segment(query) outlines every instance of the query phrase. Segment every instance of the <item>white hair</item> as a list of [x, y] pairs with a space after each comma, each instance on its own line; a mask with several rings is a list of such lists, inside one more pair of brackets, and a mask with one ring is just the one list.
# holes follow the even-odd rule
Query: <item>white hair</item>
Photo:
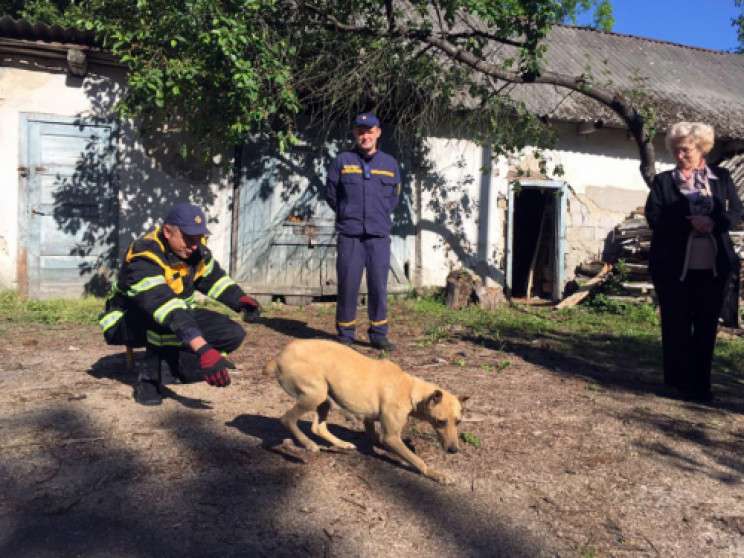
[[714, 129], [712, 126], [698, 122], [683, 122], [674, 123], [669, 129], [666, 135], [665, 142], [667, 148], [671, 153], [672, 145], [686, 139], [692, 141], [700, 150], [705, 155], [713, 148], [715, 137]]

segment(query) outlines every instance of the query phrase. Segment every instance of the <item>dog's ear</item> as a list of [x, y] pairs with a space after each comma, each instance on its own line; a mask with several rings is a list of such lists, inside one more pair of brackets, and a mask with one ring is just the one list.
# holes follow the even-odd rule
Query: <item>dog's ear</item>
[[429, 403], [435, 405], [437, 405], [441, 403], [443, 395], [441, 390], [438, 389], [433, 392], [429, 398]]
[[463, 404], [473, 396], [470, 394], [459, 394], [461, 395], [457, 395], [457, 398], [461, 404]]

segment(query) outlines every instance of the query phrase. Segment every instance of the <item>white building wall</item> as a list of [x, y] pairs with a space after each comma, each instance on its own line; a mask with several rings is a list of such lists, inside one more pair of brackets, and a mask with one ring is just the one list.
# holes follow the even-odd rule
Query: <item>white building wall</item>
[[463, 265], [475, 270], [485, 278], [502, 282], [500, 259], [503, 251], [503, 218], [496, 209], [498, 194], [506, 195], [505, 162], [492, 163], [489, 149], [469, 141], [444, 138], [428, 138], [427, 143], [427, 169], [417, 177], [421, 194], [420, 229], [421, 262], [417, 262], [421, 286], [444, 285], [448, 272]]
[[[420, 255], [414, 265], [419, 286], [444, 286], [448, 272], [463, 265], [476, 271], [488, 281], [504, 284], [508, 172], [530, 164], [530, 149], [513, 158], [490, 162], [490, 150], [469, 141], [436, 137], [428, 139], [427, 167], [416, 172], [414, 188], [421, 191], [418, 223]], [[21, 113], [74, 117], [106, 117], [123, 91], [125, 80], [122, 70], [92, 66], [86, 79], [69, 78], [63, 66], [40, 66], [18, 62], [0, 68], [0, 182], [4, 198], [0, 208], [0, 289], [18, 288], [19, 219], [26, 218], [27, 208], [19, 208], [19, 125]], [[643, 205], [648, 190], [639, 173], [637, 147], [622, 130], [602, 129], [587, 135], [578, 135], [574, 124], [558, 124], [558, 145], [545, 153], [550, 159], [549, 169], [561, 164], [565, 175], [552, 177], [569, 184], [565, 276], [570, 279], [577, 264], [590, 257], [599, 257], [613, 228], [632, 210]], [[192, 173], [167, 142], [141, 141], [132, 122], [121, 122], [119, 128], [118, 163], [120, 254], [125, 251], [129, 243], [152, 227], [174, 202], [189, 200], [202, 205], [210, 221], [211, 237], [208, 244], [226, 268], [230, 256], [232, 191], [227, 178], [216, 168], [204, 173]], [[659, 171], [672, 166], [660, 137], [656, 144]], [[409, 253], [414, 253], [412, 238], [408, 240]]]
[[[76, 118], [105, 118], [110, 116], [125, 84], [125, 76], [120, 69], [90, 65], [88, 75], [82, 79], [67, 75], [65, 66], [58, 61], [44, 61], [44, 66], [36, 60], [5, 58], [5, 67], [0, 68], [0, 182], [2, 193], [0, 208], [0, 289], [16, 289], [20, 287], [18, 274], [20, 253], [19, 240], [19, 219], [28, 219], [27, 208], [19, 208], [20, 188], [19, 174], [20, 132], [21, 114]], [[152, 215], [163, 215], [172, 204], [180, 201], [205, 200], [204, 210], [210, 221], [209, 227], [213, 234], [209, 243], [217, 258], [227, 264], [230, 246], [230, 190], [220, 172], [213, 170], [197, 180], [172, 175], [172, 165], [164, 164], [163, 152], [174, 154], [174, 150], [146, 150], [132, 122], [123, 122], [119, 124], [118, 161], [120, 220], [119, 254], [123, 254], [131, 240], [145, 232], [154, 224], [152, 218], [144, 219], [141, 209], [145, 203]]]
[[[513, 177], [519, 168], [525, 173], [523, 180], [540, 180], [539, 170], [531, 147], [512, 157], [495, 161], [488, 174], [481, 173], [490, 155], [483, 148], [470, 141], [431, 137], [428, 141], [427, 170], [422, 181], [420, 286], [444, 286], [448, 272], [462, 266], [472, 268], [481, 275], [502, 284], [505, 264], [508, 174]], [[558, 141], [554, 149], [544, 151], [551, 179], [568, 183], [564, 279], [573, 278], [577, 265], [588, 259], [600, 258], [611, 239], [612, 231], [632, 210], [644, 206], [648, 189], [639, 172], [638, 149], [634, 141], [628, 140], [624, 130], [601, 129], [591, 134], [579, 135], [574, 124], [557, 124]], [[671, 168], [673, 164], [663, 145], [663, 139], [659, 136], [655, 142], [657, 172]], [[488, 225], [484, 230], [478, 227], [488, 210]], [[556, 165], [562, 167], [564, 175], [555, 174]], [[481, 194], [489, 195], [486, 203], [481, 203]]]

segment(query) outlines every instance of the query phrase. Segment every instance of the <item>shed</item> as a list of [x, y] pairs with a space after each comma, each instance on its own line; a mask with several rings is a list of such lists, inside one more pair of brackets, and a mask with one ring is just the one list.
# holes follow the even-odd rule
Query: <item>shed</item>
[[[335, 242], [331, 214], [324, 202], [324, 172], [333, 155], [344, 147], [343, 131], [331, 144], [319, 143], [310, 137], [289, 154], [279, 154], [258, 143], [242, 149], [239, 184], [216, 168], [203, 168], [170, 147], [167, 134], [139, 137], [136, 124], [116, 117], [113, 107], [126, 88], [125, 71], [87, 32], [1, 18], [0, 33], [0, 175], [7, 198], [0, 208], [0, 289], [18, 289], [34, 297], [102, 292], [131, 240], [152, 228], [172, 203], [188, 200], [203, 206], [210, 221], [210, 247], [247, 290], [264, 297], [298, 302], [335, 295]], [[415, 160], [396, 147], [392, 129], [383, 122], [383, 149], [398, 157], [404, 176], [404, 198], [395, 216], [391, 292], [404, 292], [411, 287], [444, 286], [448, 272], [464, 265], [479, 274], [487, 285], [503, 285], [510, 294], [556, 299], [580, 262], [601, 256], [611, 243], [614, 227], [645, 200], [647, 188], [638, 171], [638, 150], [614, 115], [579, 94], [544, 85], [512, 86], [512, 96], [548, 118], [558, 133], [558, 144], [548, 152], [550, 176], [541, 176], [531, 149], [494, 160], [490, 148], [448, 133], [446, 123], [426, 137], [426, 155]], [[610, 78], [619, 89], [633, 88], [641, 81], [657, 103], [660, 131], [676, 120], [701, 120], [715, 125], [719, 137], [711, 159], [716, 163], [741, 153], [744, 137], [744, 57], [630, 36], [559, 25], [550, 30], [546, 60], [552, 70], [577, 73], [589, 63], [600, 79]], [[661, 134], [655, 140], [658, 171], [671, 166]], [[565, 172], [558, 178], [552, 171], [559, 164]]]

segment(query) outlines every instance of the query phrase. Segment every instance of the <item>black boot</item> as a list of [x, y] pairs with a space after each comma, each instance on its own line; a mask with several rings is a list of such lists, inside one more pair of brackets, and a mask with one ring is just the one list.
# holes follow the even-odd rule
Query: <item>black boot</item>
[[161, 405], [163, 397], [161, 387], [157, 382], [150, 380], [139, 380], [135, 386], [133, 396], [135, 401], [140, 404], [146, 406], [152, 406]]
[[161, 384], [161, 357], [159, 350], [147, 347], [139, 378], [137, 383], [134, 388], [133, 396], [136, 402], [142, 405], [149, 406], [154, 406], [162, 403], [163, 396]]

